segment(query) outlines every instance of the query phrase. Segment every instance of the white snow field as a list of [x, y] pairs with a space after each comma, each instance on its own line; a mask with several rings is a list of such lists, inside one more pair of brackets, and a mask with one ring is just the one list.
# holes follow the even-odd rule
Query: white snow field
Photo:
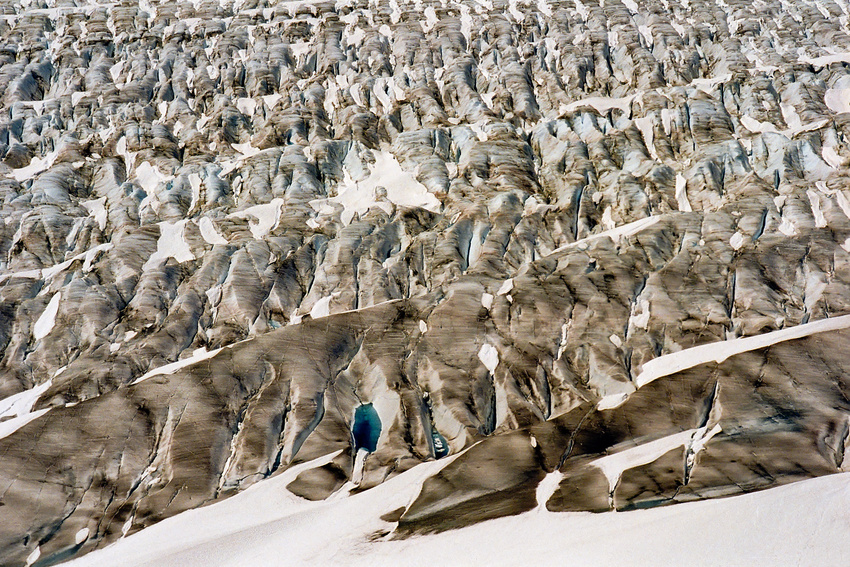
[[521, 515], [497, 519], [453, 531], [390, 541], [384, 534], [395, 526], [379, 517], [409, 503], [417, 494], [423, 480], [450, 462], [452, 458], [420, 465], [371, 490], [350, 496], [339, 493], [322, 502], [308, 502], [289, 493], [284, 487], [303, 470], [329, 462], [336, 453], [299, 466], [218, 504], [182, 513], [67, 564], [76, 567], [148, 566], [213, 567], [298, 566], [516, 566], [520, 565], [629, 566], [841, 566], [850, 564], [850, 473], [827, 476], [745, 495], [630, 512], [588, 513], [552, 513], [541, 507]]

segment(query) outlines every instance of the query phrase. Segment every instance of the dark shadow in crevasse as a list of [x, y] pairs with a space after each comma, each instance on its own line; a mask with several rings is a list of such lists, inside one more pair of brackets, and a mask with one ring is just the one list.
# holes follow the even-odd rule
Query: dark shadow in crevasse
[[433, 442], [434, 452], [435, 458], [439, 459], [448, 455], [449, 453], [449, 449], [448, 444], [445, 438], [436, 430], [432, 429], [431, 433]]

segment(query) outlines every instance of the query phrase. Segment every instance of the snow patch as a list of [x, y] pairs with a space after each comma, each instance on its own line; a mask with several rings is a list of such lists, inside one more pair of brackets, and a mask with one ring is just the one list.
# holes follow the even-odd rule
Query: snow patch
[[429, 193], [426, 187], [417, 181], [414, 175], [404, 170], [393, 155], [386, 151], [374, 151], [375, 163], [369, 166], [370, 175], [362, 181], [355, 182], [346, 169], [345, 178], [338, 191], [338, 195], [328, 200], [340, 204], [344, 207], [341, 220], [347, 226], [356, 214], [363, 214], [372, 206], [382, 207], [389, 214], [391, 210], [387, 203], [382, 203], [377, 200], [378, 196], [377, 189], [382, 186], [386, 191], [386, 199], [396, 205], [406, 207], [420, 207], [433, 212], [439, 212], [441, 203], [433, 194]]
[[19, 272], [13, 272], [0, 275], [0, 283], [12, 277], [24, 277], [48, 280], [71, 266], [75, 261], [83, 260], [84, 264], [83, 268], [86, 272], [90, 270], [93, 263], [99, 253], [111, 249], [114, 245], [111, 243], [104, 243], [77, 255], [68, 260], [40, 270], [30, 270]]
[[487, 344], [483, 344], [478, 353], [478, 357], [491, 374], [493, 374], [498, 366], [499, 362], [499, 355], [497, 349], [491, 345]]
[[26, 559], [26, 566], [28, 567], [34, 564], [39, 559], [41, 555], [40, 546], [36, 546], [36, 548], [30, 553]]
[[637, 3], [633, 0], [623, 0], [623, 4], [629, 11], [632, 15], [638, 14], [639, 10]]
[[227, 245], [228, 241], [217, 231], [212, 221], [209, 217], [204, 216], [200, 220], [198, 224], [202, 238], [208, 243], [214, 245]]
[[715, 424], [711, 430], [707, 432], [707, 425], [702, 427], [697, 430], [689, 444], [686, 463], [689, 468], [693, 467], [695, 460], [697, 454], [702, 451], [709, 440], [722, 431], [720, 424]]
[[172, 180], [173, 176], [164, 174], [156, 167], [145, 161], [138, 165], [135, 171], [136, 179], [138, 183], [149, 196], [153, 195], [158, 185]]
[[841, 190], [835, 191], [835, 196], [839, 207], [848, 219], [850, 219], [850, 202]]
[[484, 308], [488, 310], [492, 308], [494, 297], [492, 294], [487, 293], [483, 293], [481, 299], [481, 303]]
[[846, 113], [850, 113], [850, 88], [834, 89], [827, 89], [824, 96], [824, 103], [829, 109], [838, 114]]
[[513, 278], [508, 278], [510, 279], [505, 280], [497, 292], [498, 297], [499, 296], [507, 294], [513, 290]]
[[675, 116], [675, 111], [665, 108], [661, 110], [661, 116], [662, 126], [664, 129], [666, 135], [668, 136], [672, 133], [672, 129], [673, 119]]
[[196, 173], [193, 173], [188, 176], [188, 180], [192, 191], [192, 198], [189, 209], [190, 213], [194, 211], [200, 200], [200, 191], [202, 183], [200, 176]]
[[186, 224], [189, 220], [185, 219], [174, 223], [164, 222], [158, 223], [160, 228], [160, 234], [157, 244], [157, 249], [146, 262], [143, 267], [144, 272], [155, 267], [161, 262], [173, 257], [178, 263], [194, 260], [195, 257], [184, 237], [184, 233]]
[[[362, 481], [363, 468], [365, 460], [369, 453], [365, 448], [360, 448], [357, 452], [351, 476], [351, 483], [355, 486], [359, 486]], [[339, 493], [343, 493], [342, 489]]]
[[245, 143], [239, 144], [231, 143], [231, 147], [235, 150], [240, 154], [240, 159], [246, 159], [254, 156], [260, 153], [262, 150], [253, 146], [249, 143]]
[[731, 73], [715, 77], [694, 79], [690, 84], [705, 93], [711, 95], [717, 86], [718, 85], [730, 81], [732, 77]]
[[253, 116], [257, 106], [257, 103], [254, 99], [242, 97], [237, 99], [236, 106], [240, 113], [249, 117]]
[[654, 133], [655, 115], [651, 114], [642, 118], [635, 119], [634, 122], [644, 138], [644, 142], [651, 158], [660, 161], [654, 145]]
[[806, 193], [809, 199], [812, 212], [815, 222], [816, 228], [823, 228], [827, 226], [827, 222], [822, 209], [821, 206], [820, 196], [814, 191], [808, 189]]
[[315, 303], [310, 312], [311, 318], [316, 319], [328, 316], [330, 313], [330, 304], [331, 300], [339, 296], [341, 292], [335, 292], [328, 296], [324, 297], [320, 299]]
[[59, 304], [61, 297], [61, 292], [57, 292], [52, 297], [44, 311], [36, 322], [33, 328], [33, 336], [35, 340], [39, 340], [48, 335], [55, 325], [55, 319], [58, 312]]
[[52, 378], [47, 381], [30, 389], [8, 397], [0, 401], [0, 439], [4, 438], [23, 426], [47, 413], [50, 408], [44, 408], [33, 412], [32, 408], [42, 394], [46, 392], [52, 384]]
[[402, 12], [397, 0], [389, 0], [389, 5], [391, 9], [390, 17], [393, 24], [398, 24], [402, 16]]
[[779, 131], [773, 123], [759, 121], [747, 115], [742, 115], [739, 123], [752, 133], [779, 133]]
[[744, 236], [740, 232], [736, 232], [730, 239], [729, 243], [732, 248], [737, 251], [743, 246], [744, 242]]
[[473, 22], [471, 15], [470, 9], [466, 4], [461, 4], [460, 6], [461, 18], [460, 16], [461, 32], [465, 38], [468, 46], [471, 40], [471, 34]]
[[650, 302], [646, 299], [640, 299], [634, 306], [630, 316], [628, 325], [630, 330], [637, 328], [647, 330], [650, 318]]
[[560, 484], [564, 477], [563, 473], [556, 471], [547, 474], [538, 485], [536, 492], [537, 510], [542, 512], [546, 510], [545, 505], [558, 489]]
[[[638, 30], [640, 34], [643, 38], [648, 48], [651, 49], [654, 43], [652, 34], [651, 29], [648, 25], [639, 25]], [[624, 4], [628, 0], [624, 0]]]
[[850, 63], [850, 53], [836, 53], [834, 54], [826, 55], [812, 58], [806, 57], [801, 57], [800, 61], [806, 64], [809, 64], [820, 68], [828, 66], [834, 63]]
[[424, 9], [425, 21], [420, 23], [424, 33], [430, 32], [436, 25], [439, 21], [433, 6], [429, 6]]
[[249, 228], [254, 238], [261, 241], [267, 234], [277, 226], [281, 215], [281, 208], [284, 203], [283, 198], [275, 198], [270, 203], [257, 205], [250, 207], [236, 213], [232, 213], [227, 217], [238, 218], [249, 218]]
[[618, 109], [625, 113], [629, 112], [632, 102], [638, 95], [635, 94], [624, 97], [615, 98], [609, 97], [591, 97], [579, 100], [563, 106], [558, 110], [562, 113], [574, 112], [580, 108], [588, 106], [593, 108], [600, 114], [604, 114], [613, 109]]
[[106, 197], [102, 197], [98, 199], [81, 202], [81, 205], [88, 211], [90, 216], [94, 218], [98, 225], [101, 231], [105, 230], [107, 222], [107, 211], [105, 205], [106, 201]]
[[264, 103], [270, 110], [274, 108], [279, 100], [282, 98], [282, 95], [278, 93], [274, 93], [270, 95], [265, 95], [260, 97]]
[[786, 216], [782, 215], [780, 224], [778, 227], [779, 232], [787, 236], [795, 236], [798, 234], [797, 229], [794, 223]]
[[675, 195], [677, 200], [679, 212], [693, 212], [687, 196], [687, 180], [682, 174], [676, 174], [676, 184]]
[[518, 9], [517, 4], [517, 0], [508, 0], [508, 12], [515, 21], [517, 23], [521, 23], [524, 19], [524, 14]]
[[830, 166], [834, 168], [838, 168], [843, 166], [846, 164], [847, 160], [841, 157], [836, 150], [835, 146], [823, 146], [821, 154], [825, 162]]
[[618, 393], [603, 397], [597, 404], [596, 409], [599, 410], [606, 410], [615, 408], [620, 406], [628, 399], [629, 395], [628, 393]]
[[579, 0], [575, 0], [576, 11], [583, 21], [585, 22], [588, 20], [589, 14], [588, 8]]
[[22, 168], [14, 169], [12, 171], [12, 176], [19, 182], [23, 182], [32, 178], [51, 167], [59, 153], [58, 149], [54, 151], [46, 154], [44, 158], [33, 157], [28, 165]]

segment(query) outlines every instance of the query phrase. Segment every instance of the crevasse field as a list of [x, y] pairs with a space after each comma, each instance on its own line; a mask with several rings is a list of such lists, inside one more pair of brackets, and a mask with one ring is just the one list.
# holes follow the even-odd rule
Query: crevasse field
[[0, 565], [118, 565], [836, 565], [850, 565], [847, 486], [850, 402], [850, 5], [846, 0], [443, 0], [177, 1], [0, 0]]

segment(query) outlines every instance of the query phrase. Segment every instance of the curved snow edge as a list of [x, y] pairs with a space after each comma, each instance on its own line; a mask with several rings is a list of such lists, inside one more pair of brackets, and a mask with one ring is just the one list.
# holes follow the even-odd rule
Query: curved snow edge
[[709, 362], [721, 363], [731, 356], [766, 347], [782, 342], [802, 338], [819, 333], [850, 328], [850, 314], [825, 319], [759, 335], [697, 346], [659, 357], [645, 363], [635, 381], [638, 389], [658, 378]]

